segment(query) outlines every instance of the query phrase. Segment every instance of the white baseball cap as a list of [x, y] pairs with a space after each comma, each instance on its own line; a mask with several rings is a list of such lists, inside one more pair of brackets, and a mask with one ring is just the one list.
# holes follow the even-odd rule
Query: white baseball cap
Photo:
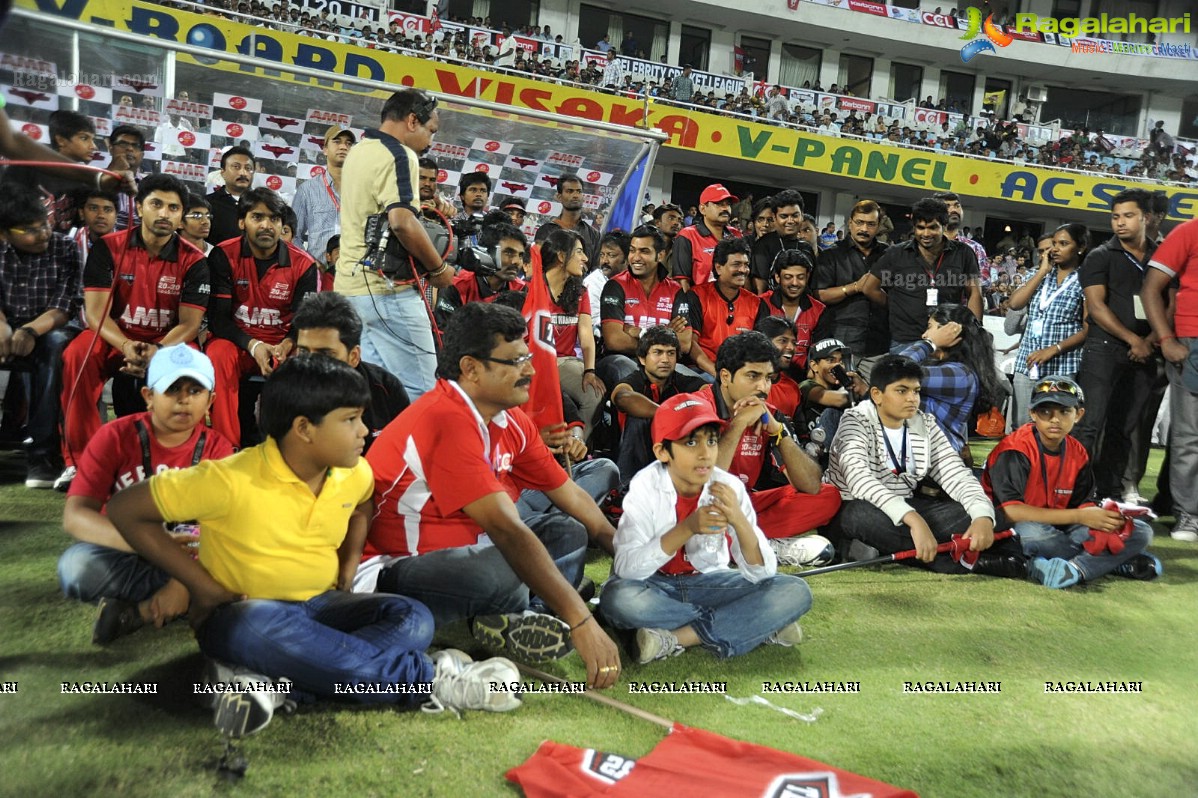
[[152, 358], [146, 377], [147, 385], [155, 392], [162, 393], [169, 389], [179, 378], [190, 377], [210, 391], [214, 388], [215, 380], [214, 368], [209, 358], [201, 352], [184, 344], [179, 344], [159, 349]]

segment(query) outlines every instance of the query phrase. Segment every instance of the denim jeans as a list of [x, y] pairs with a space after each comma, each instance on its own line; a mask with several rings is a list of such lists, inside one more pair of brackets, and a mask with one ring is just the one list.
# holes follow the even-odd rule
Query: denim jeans
[[411, 400], [414, 401], [432, 388], [435, 382], [436, 355], [430, 318], [420, 292], [413, 289], [394, 294], [378, 294], [346, 297], [362, 319], [361, 357], [367, 362], [382, 366], [401, 380]]
[[[320, 697], [334, 697], [337, 684], [411, 684], [432, 681], [433, 665], [424, 653], [433, 638], [433, 623], [429, 611], [418, 602], [401, 596], [350, 593], [331, 590], [301, 602], [255, 599], [230, 603], [217, 608], [196, 631], [197, 642], [205, 655], [259, 672], [273, 679], [288, 677], [299, 691]], [[391, 693], [351, 694], [343, 696], [358, 703], [384, 703], [419, 704], [423, 696]]]
[[94, 544], [81, 542], [71, 546], [61, 556], [58, 563], [58, 575], [62, 592], [69, 598], [91, 603], [105, 597], [137, 602], [149, 599], [169, 581], [169, 575], [136, 554]]
[[1090, 529], [1080, 523], [1063, 528], [1043, 523], [1027, 521], [1016, 523], [1014, 529], [1018, 536], [1025, 554], [1032, 557], [1059, 558], [1070, 560], [1082, 573], [1085, 580], [1090, 581], [1109, 573], [1145, 550], [1154, 538], [1152, 528], [1142, 520], [1133, 519], [1133, 529], [1120, 554], [1106, 552], [1096, 555], [1087, 553], [1082, 545], [1090, 538]]
[[31, 367], [27, 430], [32, 442], [29, 451], [30, 459], [58, 459], [60, 455], [59, 427], [62, 362], [64, 350], [75, 334], [73, 330], [58, 328], [46, 333], [38, 338], [31, 353], [19, 360]]
[[644, 580], [614, 578], [607, 582], [601, 595], [601, 611], [613, 626], [626, 629], [653, 628], [673, 630], [689, 625], [696, 633], [704, 647], [720, 657], [731, 657], [750, 651], [762, 643], [774, 632], [797, 620], [810, 609], [812, 601], [810, 589], [800, 577], [788, 575], [777, 575], [757, 583], [748, 582], [737, 570], [722, 570], [699, 574], [671, 575], [656, 573]]

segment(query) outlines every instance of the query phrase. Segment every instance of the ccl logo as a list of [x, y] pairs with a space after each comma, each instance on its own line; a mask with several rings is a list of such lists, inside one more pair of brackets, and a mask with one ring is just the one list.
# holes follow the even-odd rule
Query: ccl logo
[[[962, 61], [967, 63], [974, 57], [984, 52], [996, 52], [994, 45], [1006, 48], [1014, 40], [993, 23], [993, 14], [988, 15], [983, 24], [980, 9], [971, 6], [968, 10], [968, 17], [969, 21], [966, 33], [959, 38], [963, 40], [971, 40], [961, 50]], [[976, 39], [980, 32], [984, 34], [984, 38]]]

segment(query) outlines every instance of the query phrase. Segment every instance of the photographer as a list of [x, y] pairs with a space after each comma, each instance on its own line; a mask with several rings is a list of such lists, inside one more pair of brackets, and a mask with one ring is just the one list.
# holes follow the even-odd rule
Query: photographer
[[[341, 266], [335, 278], [335, 289], [351, 301], [363, 321], [362, 356], [366, 361], [379, 363], [401, 379], [414, 400], [432, 387], [435, 380], [436, 359], [431, 308], [415, 279], [427, 277], [435, 288], [444, 289], [452, 283], [454, 272], [442, 258], [419, 219], [418, 154], [426, 151], [439, 125], [435, 98], [414, 88], [394, 93], [384, 105], [379, 130], [367, 130], [361, 142], [350, 151], [343, 166], [341, 220]], [[391, 237], [385, 255], [370, 252], [384, 245], [368, 246], [367, 225], [371, 218], [384, 213], [386, 222], [378, 232], [384, 238]]]
[[483, 217], [478, 248], [459, 248], [457, 256], [461, 269], [451, 285], [440, 291], [435, 308], [435, 318], [439, 329], [444, 330], [452, 314], [463, 305], [473, 301], [491, 302], [503, 290], [520, 291], [526, 286], [520, 275], [528, 260], [526, 239], [523, 233], [508, 221], [509, 217], [505, 211], [494, 211]]

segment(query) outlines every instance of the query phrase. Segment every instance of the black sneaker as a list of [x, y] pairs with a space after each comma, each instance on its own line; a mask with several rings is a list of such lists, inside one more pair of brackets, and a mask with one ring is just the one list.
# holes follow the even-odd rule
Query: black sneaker
[[1163, 566], [1158, 558], [1146, 553], [1141, 553], [1116, 568], [1113, 573], [1126, 578], [1147, 581], [1155, 579], [1163, 573]]
[[475, 639], [493, 650], [504, 650], [517, 660], [531, 663], [535, 663], [559, 659], [567, 655], [572, 649], [569, 626], [563, 621], [551, 615], [532, 612], [479, 616], [474, 618], [470, 628]]
[[98, 607], [98, 614], [93, 630], [92, 643], [98, 645], [105, 645], [120, 637], [136, 631], [144, 625], [136, 603], [113, 598], [101, 598]]
[[973, 574], [978, 574], [997, 577], [1024, 580], [1028, 579], [1028, 563], [1025, 558], [1014, 554], [983, 553], [979, 554], [972, 570]]
[[25, 482], [26, 488], [39, 489], [49, 489], [53, 487], [61, 472], [60, 466], [48, 458], [38, 458], [30, 461]]
[[597, 587], [593, 580], [588, 577], [583, 576], [580, 583], [577, 587], [576, 590], [581, 598], [585, 603], [589, 603], [595, 598], [597, 591]]

